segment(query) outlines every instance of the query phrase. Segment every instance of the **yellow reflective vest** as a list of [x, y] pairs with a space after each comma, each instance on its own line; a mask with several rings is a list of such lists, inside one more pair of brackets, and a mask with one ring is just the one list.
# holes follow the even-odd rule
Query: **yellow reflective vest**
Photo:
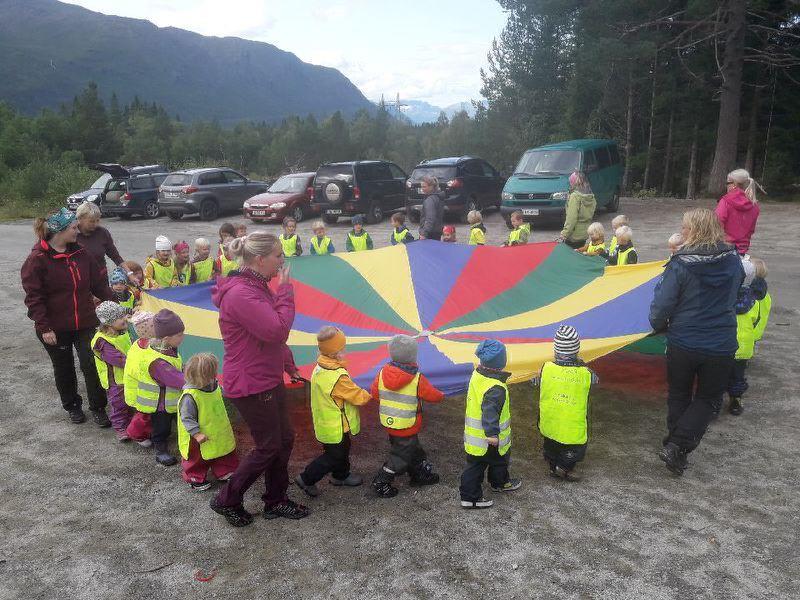
[[340, 377], [348, 374], [346, 369], [342, 368], [334, 369], [326, 369], [317, 364], [312, 373], [311, 382], [311, 400], [312, 416], [315, 434], [318, 441], [324, 444], [337, 444], [343, 439], [344, 429], [343, 424], [345, 419], [348, 423], [351, 435], [357, 435], [360, 430], [360, 415], [358, 407], [346, 402], [340, 407], [332, 396], [333, 389]]
[[227, 276], [230, 272], [239, 268], [238, 264], [235, 260], [231, 260], [227, 258], [223, 252], [219, 257], [220, 263], [220, 271], [222, 276]]
[[214, 267], [214, 259], [210, 256], [201, 261], [194, 262], [193, 265], [195, 273], [196, 283], [200, 283], [208, 281], [212, 278]]
[[623, 250], [617, 252], [617, 266], [623, 266], [628, 264], [628, 257], [631, 252], [636, 249], [632, 246], [629, 249]]
[[297, 244], [298, 238], [297, 234], [291, 235], [293, 236], [287, 238], [284, 234], [280, 234], [279, 237], [283, 250], [285, 257], [292, 257], [297, 255]]
[[608, 254], [613, 254], [617, 247], [618, 243], [616, 235], [615, 234], [612, 238], [608, 248]]
[[771, 311], [771, 297], [768, 292], [763, 299], [757, 301], [759, 308], [758, 319], [757, 319], [754, 327], [755, 341], [759, 341], [762, 339]]
[[597, 254], [601, 249], [602, 251], [605, 247], [604, 241], [597, 244], [593, 244], [589, 241], [586, 248], [585, 252], [592, 255]]
[[175, 286], [186, 286], [190, 285], [191, 279], [191, 275], [193, 267], [191, 263], [184, 265], [182, 270], [177, 269], [179, 268], [175, 264]]
[[420, 375], [419, 373], [406, 385], [398, 390], [391, 390], [385, 387], [381, 370], [378, 383], [379, 403], [379, 416], [381, 424], [386, 428], [398, 430], [410, 428], [415, 424], [419, 405], [418, 390]]
[[155, 258], [150, 258], [148, 262], [153, 267], [153, 279], [160, 288], [167, 288], [172, 286], [176, 273], [175, 266], [172, 258], [167, 266], [163, 265]]
[[393, 239], [395, 244], [399, 244], [404, 243], [404, 241], [407, 237], [412, 236], [411, 232], [407, 228], [403, 228], [399, 234], [396, 230], [397, 229], [393, 229], [392, 234]]
[[735, 356], [735, 360], [748, 360], [752, 358], [756, 339], [756, 324], [759, 319], [759, 314], [760, 306], [757, 300], [748, 312], [736, 315], [737, 319], [737, 337], [738, 347]]
[[[126, 403], [143, 413], [155, 413], [158, 407], [161, 386], [153, 379], [149, 372], [150, 365], [156, 360], [160, 359], [166, 361], [178, 370], [182, 370], [182, 361], [180, 356], [174, 357], [161, 353], [149, 347], [142, 349], [137, 345], [132, 346], [129, 352], [124, 372], [125, 392]], [[170, 388], [164, 388], [165, 410], [169, 413], [176, 413], [181, 390]]]
[[[201, 457], [205, 460], [212, 460], [232, 453], [236, 446], [235, 438], [226, 409], [222, 395], [221, 389], [218, 385], [213, 392], [206, 392], [196, 388], [187, 388], [183, 390], [180, 402], [183, 402], [186, 396], [190, 396], [197, 406], [198, 420], [200, 431], [208, 437], [207, 441], [199, 445]], [[177, 418], [177, 434], [179, 450], [184, 460], [189, 458], [190, 435], [184, 426], [180, 418]]]
[[331, 239], [327, 236], [323, 237], [321, 242], [317, 236], [311, 238], [310, 243], [314, 250], [317, 255], [328, 255], [328, 249], [331, 243]]
[[363, 231], [361, 235], [356, 235], [352, 232], [348, 232], [348, 238], [352, 247], [354, 252], [360, 251], [364, 251], [368, 250], [368, 241], [369, 237], [367, 233]]
[[583, 366], [563, 366], [547, 361], [542, 368], [541, 377], [539, 416], [539, 429], [543, 437], [565, 444], [585, 444], [588, 438], [587, 425], [588, 397], [592, 378], [590, 369]]
[[477, 224], [472, 226], [470, 230], [469, 245], [485, 245], [485, 232], [481, 229], [480, 224]]
[[530, 233], [530, 223], [523, 223], [523, 224], [511, 231], [509, 234], [507, 245], [509, 246], [526, 244]]
[[113, 379], [116, 385], [123, 385], [124, 379], [124, 369], [119, 367], [110, 365], [104, 362], [100, 357], [100, 353], [95, 350], [95, 345], [99, 339], [103, 339], [113, 346], [123, 354], [127, 355], [132, 343], [130, 336], [127, 331], [115, 336], [111, 336], [98, 330], [91, 341], [91, 346], [93, 353], [98, 377], [103, 388], [108, 390], [110, 384], [109, 371], [113, 371]]
[[511, 430], [510, 397], [506, 383], [486, 376], [474, 370], [470, 379], [467, 396], [465, 413], [464, 436], [464, 448], [466, 453], [475, 456], [482, 456], [487, 453], [489, 445], [482, 424], [482, 403], [484, 396], [492, 387], [499, 386], [505, 390], [505, 400], [500, 414], [498, 451], [500, 455], [505, 455], [511, 447]]

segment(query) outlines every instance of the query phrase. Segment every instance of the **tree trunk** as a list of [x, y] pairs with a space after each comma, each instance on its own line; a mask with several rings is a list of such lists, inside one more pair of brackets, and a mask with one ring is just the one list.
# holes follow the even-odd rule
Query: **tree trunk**
[[760, 95], [759, 76], [757, 75], [750, 110], [747, 144], [747, 152], [744, 167], [750, 174], [754, 173], [757, 138], [757, 129], [760, 104]]
[[664, 161], [664, 169], [661, 190], [662, 195], [666, 196], [668, 192], [671, 192], [670, 183], [673, 137], [674, 111], [674, 103], [670, 110], [670, 114], [668, 126], [668, 133]]
[[656, 53], [653, 63], [653, 76], [650, 112], [648, 143], [647, 147], [645, 168], [642, 186], [643, 189], [648, 189], [650, 176], [654, 128], [656, 96], [657, 70], [658, 62], [658, 54]]
[[686, 194], [686, 199], [694, 199], [696, 194], [697, 172], [698, 139], [699, 125], [695, 123], [692, 134], [692, 140], [690, 154], [690, 159], [688, 176]]
[[622, 190], [624, 194], [629, 189], [630, 167], [633, 145], [632, 140], [633, 134], [632, 130], [633, 118], [633, 68], [631, 65], [629, 72], [626, 125], [626, 133], [624, 155], [625, 153], [625, 162], [622, 183]]
[[740, 112], [747, 0], [727, 0], [727, 17], [726, 37], [721, 74], [723, 81], [721, 87], [720, 106], [715, 151], [706, 191], [717, 196], [723, 191], [727, 173], [733, 168], [736, 160]]

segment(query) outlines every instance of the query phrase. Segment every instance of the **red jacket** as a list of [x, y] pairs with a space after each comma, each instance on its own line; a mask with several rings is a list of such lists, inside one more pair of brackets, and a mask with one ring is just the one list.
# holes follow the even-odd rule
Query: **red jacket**
[[70, 244], [63, 253], [55, 252], [45, 240], [36, 243], [21, 268], [21, 277], [29, 319], [34, 321], [38, 333], [72, 331], [96, 327], [98, 323], [93, 296], [103, 300], [114, 300], [114, 294], [100, 273], [100, 266], [79, 244]]
[[720, 200], [715, 211], [723, 227], [728, 242], [734, 244], [741, 255], [747, 253], [750, 245], [750, 240], [755, 230], [756, 224], [760, 211], [758, 204], [752, 202], [748, 199], [743, 190], [737, 187], [724, 195]]
[[[390, 362], [382, 368], [376, 377], [371, 387], [371, 396], [377, 401], [379, 400], [378, 383], [382, 373], [385, 387], [391, 390], [398, 390], [410, 383], [419, 370], [416, 364], [401, 364]], [[387, 429], [389, 435], [397, 437], [409, 437], [419, 433], [422, 423], [422, 401], [437, 403], [444, 399], [444, 394], [433, 386], [424, 375], [420, 374], [417, 393], [418, 397], [416, 421], [413, 426], [406, 429]]]

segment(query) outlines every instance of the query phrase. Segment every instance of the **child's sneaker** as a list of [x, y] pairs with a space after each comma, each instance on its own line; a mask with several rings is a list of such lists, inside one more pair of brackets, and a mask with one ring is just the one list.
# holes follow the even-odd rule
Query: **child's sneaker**
[[314, 485], [309, 485], [305, 483], [302, 477], [302, 474], [300, 474], [295, 477], [295, 482], [308, 496], [313, 497], [317, 497], [320, 493], [318, 488]]
[[562, 479], [569, 482], [575, 482], [580, 481], [581, 477], [573, 470], [568, 471], [561, 466], [555, 465], [557, 466], [551, 467], [550, 475], [555, 478]]
[[440, 480], [440, 476], [433, 472], [433, 465], [427, 461], [423, 461], [417, 469], [413, 470], [410, 476], [410, 486], [414, 487], [437, 484]]
[[521, 479], [517, 478], [510, 479], [501, 486], [497, 487], [492, 486], [492, 490], [495, 492], [507, 492], [516, 490], [521, 487]]
[[331, 477], [330, 481], [333, 485], [338, 486], [342, 486], [355, 487], [359, 486], [363, 484], [363, 479], [360, 475], [350, 474], [344, 479], [338, 479]]
[[207, 481], [203, 481], [201, 482], [190, 482], [190, 486], [192, 490], [198, 492], [207, 490], [211, 488], [211, 482]]
[[461, 500], [461, 507], [465, 509], [481, 509], [488, 508], [493, 506], [493, 500], [489, 500], [484, 498], [482, 498], [476, 501]]
[[268, 520], [271, 520], [280, 517], [296, 520], [309, 516], [309, 509], [288, 499], [269, 508], [265, 506], [263, 510], [263, 517]]
[[216, 504], [216, 497], [212, 497], [209, 502], [210, 508], [215, 512], [225, 517], [227, 521], [231, 526], [238, 527], [243, 527], [249, 525], [253, 522], [253, 516], [240, 505], [236, 507], [222, 507]]
[[152, 441], [149, 439], [145, 439], [143, 440], [136, 440], [136, 443], [140, 446], [144, 448], [151, 448], [152, 446]]
[[738, 416], [743, 413], [743, 405], [741, 397], [731, 397], [730, 400], [729, 411], [731, 415]]
[[126, 431], [119, 431], [118, 433], [117, 431], [117, 436], [118, 442], [123, 443], [127, 442], [131, 440], [130, 436], [128, 435]]
[[398, 493], [398, 489], [386, 481], [382, 481], [377, 478], [372, 481], [372, 486], [377, 496], [384, 498], [390, 498], [396, 496]]

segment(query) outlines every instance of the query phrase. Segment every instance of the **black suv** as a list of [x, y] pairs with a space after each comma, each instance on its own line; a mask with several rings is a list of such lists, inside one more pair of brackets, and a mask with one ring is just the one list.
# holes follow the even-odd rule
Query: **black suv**
[[405, 186], [407, 174], [395, 164], [387, 161], [353, 161], [351, 162], [331, 163], [320, 166], [316, 173], [312, 186], [312, 203], [320, 208], [324, 221], [329, 224], [336, 223], [340, 216], [351, 216], [364, 213], [367, 223], [379, 223], [387, 213], [403, 208], [405, 203]]
[[184, 214], [198, 214], [202, 220], [215, 220], [219, 214], [227, 212], [241, 212], [245, 201], [253, 196], [267, 191], [269, 184], [263, 181], [250, 180], [234, 170], [224, 167], [194, 169], [172, 172], [163, 182], [157, 199], [162, 211], [167, 213], [171, 220], [180, 220]]
[[158, 195], [158, 189], [160, 185], [168, 175], [168, 169], [161, 165], [154, 165], [135, 167], [124, 167], [118, 164], [102, 163], [91, 166], [95, 169], [106, 172], [111, 176], [99, 198], [99, 203], [102, 215], [118, 216], [124, 220], [134, 215], [142, 215], [147, 218], [155, 218], [159, 216]]
[[414, 168], [407, 182], [407, 203], [406, 210], [410, 220], [415, 223], [419, 221], [423, 196], [420, 190], [421, 181], [424, 176], [435, 176], [439, 181], [441, 190], [445, 196], [444, 208], [446, 214], [457, 214], [465, 223], [468, 212], [472, 210], [482, 210], [488, 207], [499, 207], [505, 180], [492, 165], [482, 159], [468, 156], [435, 159], [424, 161]]

